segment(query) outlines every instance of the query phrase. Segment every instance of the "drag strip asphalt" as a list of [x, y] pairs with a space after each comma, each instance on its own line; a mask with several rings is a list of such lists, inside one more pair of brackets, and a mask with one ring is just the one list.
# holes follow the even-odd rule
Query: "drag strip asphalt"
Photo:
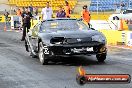
[[95, 56], [79, 56], [63, 58], [53, 58], [49, 65], [41, 65], [38, 59], [36, 58], [31, 58], [29, 54], [25, 50], [24, 46], [24, 42], [20, 41], [21, 39], [22, 34], [18, 32], [10, 31], [5, 32], [2, 30], [0, 30], [0, 88], [132, 88], [132, 83], [128, 84], [87, 84], [83, 86], [77, 85], [76, 80], [77, 68], [82, 65], [86, 70], [87, 73], [92, 74], [128, 74], [132, 75], [132, 50], [108, 47], [108, 55], [106, 61], [103, 63], [98, 63]]

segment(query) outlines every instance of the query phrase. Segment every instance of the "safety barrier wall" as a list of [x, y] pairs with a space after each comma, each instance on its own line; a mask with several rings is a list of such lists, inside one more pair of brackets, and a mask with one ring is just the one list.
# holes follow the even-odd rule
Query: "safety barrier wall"
[[132, 46], [132, 31], [129, 30], [132, 30], [132, 22], [127, 23], [125, 20], [113, 20], [115, 21], [111, 20], [91, 20], [91, 22], [90, 22], [96, 30], [98, 30], [103, 33], [106, 37], [108, 45], [121, 45]]
[[[5, 16], [1, 15], [0, 16], [0, 22], [5, 22]], [[11, 16], [10, 14], [8, 18], [9, 22], [11, 21]]]
[[110, 45], [119, 45], [132, 46], [132, 31], [125, 31], [111, 30], [98, 30], [104, 34], [107, 40], [107, 44]]
[[102, 29], [104, 30], [98, 30], [104, 34], [107, 40], [107, 44], [112, 45], [118, 45], [119, 43], [123, 43], [125, 41], [123, 40], [122, 39], [122, 32], [124, 31], [112, 30], [106, 30]]

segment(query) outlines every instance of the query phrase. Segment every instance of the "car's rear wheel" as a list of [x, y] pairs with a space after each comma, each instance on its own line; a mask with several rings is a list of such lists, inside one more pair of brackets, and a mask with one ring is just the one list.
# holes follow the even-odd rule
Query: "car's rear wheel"
[[100, 62], [104, 62], [106, 58], [106, 53], [104, 54], [97, 54], [96, 57], [99, 63]]
[[39, 58], [41, 64], [44, 65], [48, 64], [48, 60], [46, 59], [48, 59], [48, 55], [47, 55], [44, 53], [43, 44], [41, 41], [39, 44], [39, 50], [38, 54]]

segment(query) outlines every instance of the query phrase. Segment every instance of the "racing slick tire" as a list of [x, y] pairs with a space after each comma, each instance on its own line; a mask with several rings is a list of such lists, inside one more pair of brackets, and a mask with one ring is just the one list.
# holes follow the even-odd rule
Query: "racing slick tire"
[[100, 62], [104, 62], [104, 61], [106, 58], [106, 53], [104, 54], [97, 54], [96, 57], [99, 63]]
[[44, 65], [48, 64], [48, 60], [47, 60], [49, 57], [49, 55], [45, 54], [44, 51], [43, 46], [44, 46], [42, 42], [40, 42], [39, 45], [39, 49], [38, 56], [41, 64]]

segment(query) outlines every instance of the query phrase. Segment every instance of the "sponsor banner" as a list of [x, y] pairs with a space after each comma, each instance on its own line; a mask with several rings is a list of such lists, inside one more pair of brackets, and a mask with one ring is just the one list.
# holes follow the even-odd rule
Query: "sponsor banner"
[[127, 84], [130, 83], [131, 79], [131, 78], [129, 74], [87, 74], [84, 76], [78, 76], [77, 79], [78, 84], [84, 84], [82, 83], [86, 84], [84, 83], [93, 84], [93, 83], [100, 84], [100, 83], [103, 84], [107, 84], [105, 83], [110, 84], [125, 84], [123, 83]]
[[93, 83], [100, 84], [127, 84], [131, 82], [131, 76], [128, 74], [86, 74], [86, 71], [81, 67], [79, 67], [78, 71], [79, 69], [79, 73], [77, 75], [76, 80], [79, 85], [90, 84], [95, 84]]

